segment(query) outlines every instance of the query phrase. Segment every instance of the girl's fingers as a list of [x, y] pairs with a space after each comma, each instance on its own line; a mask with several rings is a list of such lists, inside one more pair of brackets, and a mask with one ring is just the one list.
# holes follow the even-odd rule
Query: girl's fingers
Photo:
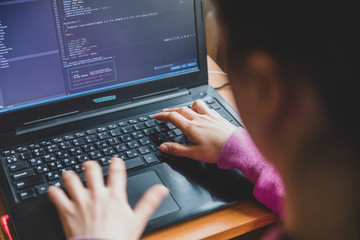
[[157, 120], [166, 121], [171, 123], [182, 131], [185, 130], [186, 130], [187, 126], [191, 123], [189, 119], [186, 118], [180, 114], [176, 111], [171, 111], [167, 112], [162, 112], [154, 115], [154, 116]]
[[189, 108], [187, 107], [179, 107], [181, 108], [169, 109], [165, 109], [162, 111], [167, 112], [177, 112], [181, 115], [189, 120], [192, 120], [196, 118], [197, 116], [198, 118], [198, 114]]
[[139, 225], [143, 228], [145, 228], [147, 223], [149, 219], [159, 206], [164, 199], [169, 195], [169, 191], [165, 186], [161, 185], [155, 185], [145, 192], [144, 194], [135, 207], [134, 210], [135, 215], [137, 215]]
[[75, 201], [80, 202], [86, 197], [86, 190], [78, 175], [75, 172], [71, 171], [66, 171], [62, 173], [62, 178], [64, 186], [72, 199]]
[[87, 187], [91, 190], [93, 191], [97, 191], [103, 188], [104, 188], [104, 180], [102, 170], [98, 163], [94, 161], [88, 161], [83, 164], [84, 168], [85, 168], [84, 173], [85, 178]]
[[72, 203], [63, 190], [59, 188], [54, 186], [50, 186], [48, 190], [48, 194], [49, 198], [53, 203], [59, 212], [64, 212], [65, 209], [71, 209], [73, 204]]
[[169, 142], [167, 142], [160, 145], [160, 149], [162, 152], [176, 156], [186, 157], [188, 158], [192, 158], [194, 159], [196, 154], [197, 154], [195, 145], [185, 145], [177, 143]]
[[119, 195], [117, 196], [126, 196], [126, 183], [127, 179], [126, 168], [125, 164], [123, 160], [118, 158], [111, 158], [111, 163], [109, 168], [109, 172], [107, 186], [115, 193]]
[[199, 114], [210, 114], [211, 111], [210, 110], [207, 105], [206, 105], [204, 101], [200, 100], [196, 100], [192, 106], [191, 109]]

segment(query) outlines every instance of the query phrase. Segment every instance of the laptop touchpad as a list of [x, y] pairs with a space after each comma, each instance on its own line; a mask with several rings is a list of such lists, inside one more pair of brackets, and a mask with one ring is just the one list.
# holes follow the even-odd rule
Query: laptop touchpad
[[[148, 172], [133, 176], [128, 178], [127, 189], [129, 203], [133, 209], [138, 201], [147, 190], [154, 185], [159, 184], [164, 185], [158, 176], [153, 170]], [[164, 200], [160, 206], [152, 216], [150, 220], [169, 214], [176, 211], [181, 210], [171, 195], [164, 199]]]

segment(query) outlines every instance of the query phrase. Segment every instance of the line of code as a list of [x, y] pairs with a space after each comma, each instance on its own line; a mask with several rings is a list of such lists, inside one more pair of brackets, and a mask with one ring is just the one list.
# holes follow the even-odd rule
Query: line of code
[[10, 54], [8, 53], [14, 49], [9, 47], [8, 48], [5, 44], [5, 42], [6, 32], [7, 26], [3, 24], [1, 20], [0, 21], [0, 69], [2, 69], [9, 68], [10, 66], [7, 58], [6, 57], [7, 54]]

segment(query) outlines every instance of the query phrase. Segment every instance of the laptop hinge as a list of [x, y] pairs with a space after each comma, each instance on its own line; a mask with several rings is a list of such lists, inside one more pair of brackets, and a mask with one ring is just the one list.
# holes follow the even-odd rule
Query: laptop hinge
[[67, 114], [63, 114], [52, 117], [51, 118], [41, 119], [26, 123], [23, 126], [16, 129], [15, 130], [16, 135], [22, 135], [61, 125], [66, 124], [73, 122], [95, 117], [112, 113], [146, 105], [162, 101], [165, 101], [174, 98], [184, 96], [190, 94], [190, 91], [186, 89], [177, 89], [173, 93], [165, 92], [159, 92], [154, 97], [154, 94], [143, 96], [138, 97], [131, 102], [121, 104], [116, 106], [112, 106], [100, 109], [90, 111], [83, 113], [79, 113], [69, 116]]

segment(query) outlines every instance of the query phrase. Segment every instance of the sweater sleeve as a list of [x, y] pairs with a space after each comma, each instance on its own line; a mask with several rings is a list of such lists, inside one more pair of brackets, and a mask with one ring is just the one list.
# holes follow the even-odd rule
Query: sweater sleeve
[[248, 180], [254, 184], [254, 195], [257, 200], [276, 213], [283, 219], [283, 200], [285, 195], [284, 186], [280, 175], [274, 166], [266, 160], [266, 159], [255, 145], [248, 132], [243, 128], [238, 128], [229, 139], [223, 148], [219, 156], [217, 164], [219, 168], [228, 169], [233, 169], [235, 168], [241, 171]]

